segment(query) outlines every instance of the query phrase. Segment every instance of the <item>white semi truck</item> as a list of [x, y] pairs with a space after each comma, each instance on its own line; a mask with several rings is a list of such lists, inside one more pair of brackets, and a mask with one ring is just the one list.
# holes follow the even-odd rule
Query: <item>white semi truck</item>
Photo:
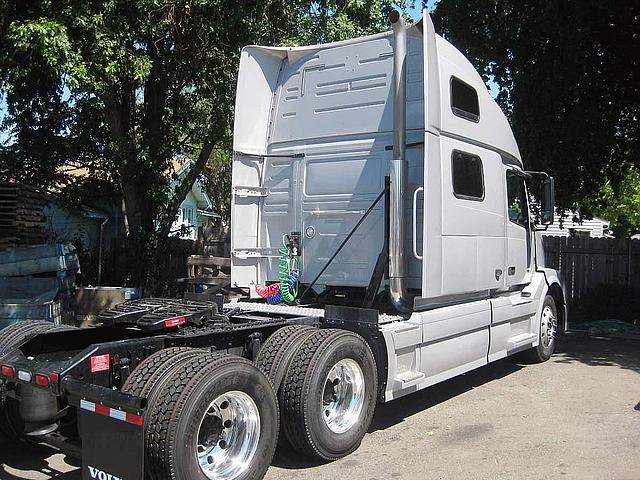
[[[567, 311], [561, 279], [556, 271], [546, 268], [539, 227], [553, 221], [553, 179], [542, 173], [525, 171], [510, 125], [470, 63], [456, 48], [436, 34], [426, 9], [420, 22], [407, 28], [397, 11], [391, 15], [392, 32], [323, 45], [294, 48], [246, 47], [241, 56], [235, 112], [232, 217], [232, 285], [247, 297], [218, 308], [210, 303], [144, 299], [107, 311], [101, 316], [102, 328], [74, 329], [37, 322], [17, 324], [0, 333], [0, 428], [9, 436], [48, 443], [82, 458], [83, 479], [117, 480], [260, 479], [265, 475], [280, 437], [300, 453], [327, 460], [340, 458], [356, 450], [370, 424], [376, 403], [390, 401], [517, 352], [542, 363], [554, 352], [556, 333], [566, 325]], [[537, 185], [537, 224], [534, 220], [527, 185]]]

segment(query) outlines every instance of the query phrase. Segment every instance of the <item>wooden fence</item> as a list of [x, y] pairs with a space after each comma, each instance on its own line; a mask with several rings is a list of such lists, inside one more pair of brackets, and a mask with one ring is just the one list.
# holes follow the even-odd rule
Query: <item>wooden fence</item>
[[640, 288], [640, 240], [604, 238], [558, 237], [549, 236], [543, 238], [547, 266], [559, 270], [564, 277], [569, 303], [577, 302], [586, 295], [589, 291], [602, 285], [631, 288]]

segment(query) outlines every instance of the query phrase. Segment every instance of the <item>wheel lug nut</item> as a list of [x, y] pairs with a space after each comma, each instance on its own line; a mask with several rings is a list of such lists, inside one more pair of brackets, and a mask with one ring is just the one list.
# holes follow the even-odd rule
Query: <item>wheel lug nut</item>
[[228, 408], [229, 404], [229, 402], [228, 401], [224, 401], [220, 404], [220, 408], [223, 409], [224, 409]]
[[214, 462], [213, 456], [209, 456], [207, 457], [207, 461], [209, 464], [213, 464]]
[[221, 440], [218, 445], [221, 449], [225, 449], [227, 445], [227, 442], [225, 440]]
[[231, 428], [232, 424], [232, 421], [230, 420], [226, 420], [224, 423], [224, 428]]

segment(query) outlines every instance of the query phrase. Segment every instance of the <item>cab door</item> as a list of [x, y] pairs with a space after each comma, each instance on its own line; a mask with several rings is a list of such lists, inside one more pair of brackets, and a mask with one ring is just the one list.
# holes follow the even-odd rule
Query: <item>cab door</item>
[[531, 278], [532, 242], [530, 213], [524, 174], [521, 170], [506, 165], [505, 169], [506, 183], [506, 202], [507, 212], [506, 231], [507, 253], [506, 276], [506, 287], [510, 287], [529, 283]]

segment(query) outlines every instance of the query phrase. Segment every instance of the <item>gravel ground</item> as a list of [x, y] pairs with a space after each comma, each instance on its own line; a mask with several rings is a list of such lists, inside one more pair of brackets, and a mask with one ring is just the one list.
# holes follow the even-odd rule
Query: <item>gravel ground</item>
[[[569, 337], [564, 338], [557, 353], [548, 363], [522, 367], [509, 358], [396, 401], [378, 407], [371, 429], [357, 452], [337, 462], [322, 464], [314, 463], [289, 453], [278, 453], [267, 475], [267, 480], [332, 480], [348, 476], [349, 480], [418, 479], [617, 479], [640, 480], [640, 341]], [[80, 475], [71, 460], [46, 447], [16, 446], [0, 439], [0, 480], [80, 480]]]

